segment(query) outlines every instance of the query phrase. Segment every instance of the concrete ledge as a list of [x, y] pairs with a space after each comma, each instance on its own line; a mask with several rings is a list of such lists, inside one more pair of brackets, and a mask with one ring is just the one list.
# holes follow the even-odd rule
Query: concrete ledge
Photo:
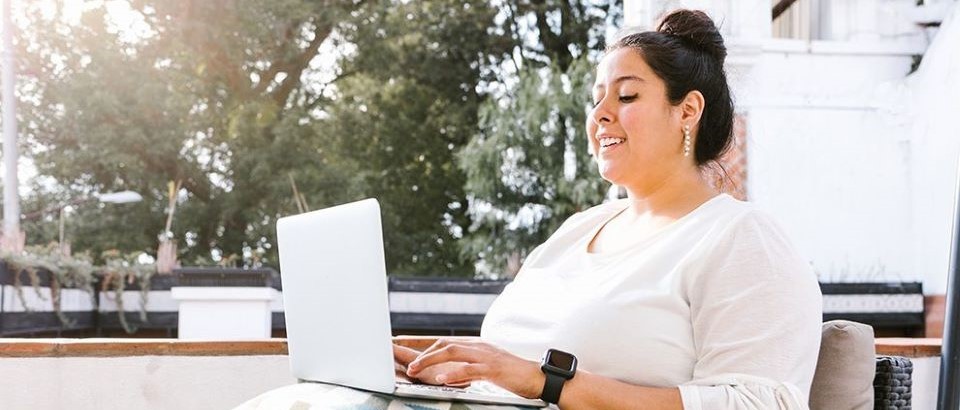
[[102, 339], [0, 339], [0, 357], [115, 357], [138, 356], [252, 356], [287, 355], [287, 344], [285, 339], [275, 339], [251, 341], [183, 341], [175, 339], [140, 339], [104, 338]]
[[912, 358], [939, 357], [941, 353], [942, 339], [938, 338], [878, 338], [876, 341], [876, 355], [902, 356]]
[[[277, 338], [259, 341], [185, 341], [174, 339], [124, 339], [120, 338], [98, 339], [0, 339], [0, 357], [113, 357], [136, 356], [254, 356], [287, 355], [287, 339]], [[876, 343], [876, 354], [881, 355], [892, 355], [912, 358], [939, 357], [941, 352], [941, 339], [933, 338], [877, 338]], [[434, 336], [399, 336], [394, 339], [397, 344], [417, 349], [424, 349], [434, 343], [438, 337]], [[443, 337], [453, 339], [468, 339], [471, 337]]]

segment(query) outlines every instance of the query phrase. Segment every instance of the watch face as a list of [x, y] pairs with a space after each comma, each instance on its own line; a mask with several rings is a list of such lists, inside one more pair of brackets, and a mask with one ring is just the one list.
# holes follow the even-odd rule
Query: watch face
[[550, 350], [547, 359], [547, 364], [554, 367], [565, 370], [572, 370], [575, 359], [573, 355], [560, 351], [554, 350]]

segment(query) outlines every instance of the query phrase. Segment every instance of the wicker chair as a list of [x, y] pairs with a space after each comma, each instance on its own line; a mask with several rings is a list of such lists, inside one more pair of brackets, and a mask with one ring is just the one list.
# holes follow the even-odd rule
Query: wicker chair
[[876, 341], [873, 328], [865, 324], [844, 320], [831, 320], [823, 323], [820, 348], [817, 366], [811, 387], [809, 401], [811, 410], [868, 410], [872, 409], [897, 410], [911, 408], [912, 364], [910, 360], [904, 357], [888, 356], [876, 356]]
[[876, 372], [873, 384], [874, 388], [874, 410], [911, 410], [912, 382], [912, 374], [913, 368], [912, 363], [907, 357], [891, 356], [878, 356], [876, 360]]

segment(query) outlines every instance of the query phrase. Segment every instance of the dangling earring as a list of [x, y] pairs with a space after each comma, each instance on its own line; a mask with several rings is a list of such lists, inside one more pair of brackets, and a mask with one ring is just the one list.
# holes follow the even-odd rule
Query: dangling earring
[[691, 145], [690, 126], [685, 124], [684, 129], [684, 137], [683, 144], [684, 148], [683, 149], [685, 157], [689, 157], [691, 150]]

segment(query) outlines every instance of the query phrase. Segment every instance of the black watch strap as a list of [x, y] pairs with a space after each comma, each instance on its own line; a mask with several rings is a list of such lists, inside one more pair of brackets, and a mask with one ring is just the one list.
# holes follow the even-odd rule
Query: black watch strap
[[554, 404], [558, 403], [560, 398], [561, 392], [564, 384], [567, 379], [560, 375], [549, 373], [551, 372], [544, 372], [546, 377], [544, 387], [541, 395], [541, 399], [546, 402]]

